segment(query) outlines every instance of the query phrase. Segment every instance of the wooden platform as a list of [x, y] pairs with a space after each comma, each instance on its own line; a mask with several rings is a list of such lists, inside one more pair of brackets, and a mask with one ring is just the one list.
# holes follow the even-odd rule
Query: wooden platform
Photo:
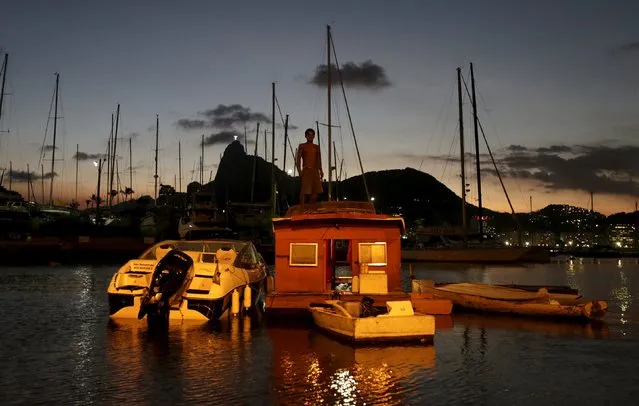
[[308, 306], [312, 303], [322, 302], [326, 300], [337, 299], [344, 301], [361, 301], [364, 296], [370, 297], [374, 299], [377, 306], [384, 306], [387, 301], [411, 300], [415, 312], [424, 314], [439, 315], [447, 315], [451, 314], [453, 305], [450, 300], [434, 298], [432, 295], [420, 293], [393, 292], [386, 294], [375, 295], [345, 294], [338, 295], [331, 293], [283, 293], [271, 292], [266, 297], [266, 305], [267, 311], [280, 312], [291, 314], [301, 313], [305, 315], [308, 311]]

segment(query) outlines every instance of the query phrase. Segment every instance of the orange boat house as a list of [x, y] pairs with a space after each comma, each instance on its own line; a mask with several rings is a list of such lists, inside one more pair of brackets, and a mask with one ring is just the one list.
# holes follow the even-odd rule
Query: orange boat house
[[405, 230], [404, 220], [400, 217], [376, 214], [373, 205], [367, 202], [336, 201], [290, 207], [285, 217], [273, 219], [275, 242], [275, 274], [274, 283], [267, 296], [266, 307], [273, 310], [306, 309], [310, 303], [334, 298], [337, 293], [343, 301], [359, 301], [364, 296], [372, 297], [378, 305], [383, 305], [386, 301], [411, 299], [416, 311], [433, 314], [449, 314], [453, 305], [449, 302], [407, 293], [402, 290], [401, 251], [401, 237]]

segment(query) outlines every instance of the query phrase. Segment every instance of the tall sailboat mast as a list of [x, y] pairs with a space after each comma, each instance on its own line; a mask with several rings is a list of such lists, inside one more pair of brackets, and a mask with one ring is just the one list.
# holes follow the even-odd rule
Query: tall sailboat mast
[[[129, 164], [130, 162], [129, 169], [130, 180], [129, 187], [131, 192], [133, 191], [132, 178], [133, 178], [132, 173], [133, 169], [132, 158], [132, 137], [129, 137]], [[130, 198], [132, 199], [133, 196], [131, 194]], [[127, 198], [129, 197], [127, 194]]]
[[9, 54], [5, 53], [1, 71], [2, 71], [2, 80], [0, 88], [0, 121], [2, 118], [2, 114], [4, 98], [4, 94], [6, 81], [6, 77], [8, 64], [8, 55]]
[[75, 182], [75, 203], [78, 204], [78, 180], [79, 162], [79, 158], [78, 160], [79, 152], [79, 144], [76, 144], [76, 163]]
[[332, 120], [332, 110], [331, 85], [332, 87], [331, 78], [331, 72], [332, 68], [331, 63], [331, 29], [330, 25], [327, 25], [327, 105], [328, 109], [327, 114], [327, 141], [328, 149], [328, 201], [332, 201]]
[[59, 73], [55, 73], [56, 77], [55, 96], [54, 124], [53, 129], [53, 143], [52, 150], [51, 173], [50, 189], [49, 198], [49, 204], [53, 206], [53, 189], [55, 174], [54, 170], [55, 168], [55, 154], [56, 148], [57, 126], [58, 111], [59, 87]]
[[464, 136], [463, 110], [462, 95], [462, 87], [461, 68], [457, 68], [458, 94], [459, 118], [460, 151], [461, 169], [461, 183], [462, 205], [462, 226], [463, 244], [466, 245], [467, 239], [467, 227], [466, 204], [466, 186], [465, 163]]
[[179, 178], [179, 193], [183, 192], [182, 191], [182, 164], [181, 145], [181, 141], [179, 141], [178, 144], [178, 160], [179, 168], [178, 166]]
[[480, 159], [479, 142], [478, 121], [476, 97], [476, 91], [473, 64], [471, 61], [470, 66], [472, 94], [472, 104], [474, 128], [474, 135], [476, 159], [476, 172], [477, 182], [478, 204], [478, 210], [477, 215], [478, 219], [479, 235], [480, 241], [483, 240], [484, 232], [483, 210], [482, 197], [481, 170]]
[[276, 209], [276, 202], [275, 169], [275, 109], [276, 103], [275, 86], [275, 82], [272, 82], [272, 126], [271, 131], [272, 135], [271, 140], [271, 179], [271, 211], [272, 215], [275, 215]]
[[201, 148], [200, 167], [200, 184], [203, 185], [204, 183], [204, 133], [201, 138]]
[[155, 148], [155, 156], [154, 160], [155, 160], [154, 183], [154, 202], [157, 206], [157, 196], [158, 174], [158, 150], [159, 128], [159, 114], [156, 114], [156, 125]]
[[111, 169], [109, 184], [108, 196], [109, 206], [112, 206], [113, 194], [112, 195], [116, 163], [117, 143], [119, 125], [120, 111], [120, 104], [118, 104], [116, 111], [115, 123], [115, 127], [113, 135], [112, 149], [111, 158], [111, 164], [110, 171]]

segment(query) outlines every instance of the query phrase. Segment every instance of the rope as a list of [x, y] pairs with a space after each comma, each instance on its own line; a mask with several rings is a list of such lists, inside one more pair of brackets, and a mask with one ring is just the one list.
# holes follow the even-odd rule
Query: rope
[[[332, 33], [329, 38], [332, 46], [334, 57], [335, 55], [335, 63], [337, 70], [341, 88], [344, 99], [350, 126], [353, 138], [358, 159], [364, 185], [367, 201], [370, 201], [370, 195], [368, 187], [365, 176], [365, 173], [354, 129], [351, 115], [344, 86], [343, 80], [333, 40]], [[329, 172], [331, 169], [329, 167]]]

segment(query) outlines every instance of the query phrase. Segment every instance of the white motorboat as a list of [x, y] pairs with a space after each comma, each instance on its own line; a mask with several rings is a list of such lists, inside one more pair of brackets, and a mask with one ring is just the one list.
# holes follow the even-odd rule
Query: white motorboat
[[[259, 304], [265, 294], [266, 286], [267, 267], [263, 259], [251, 242], [236, 240], [220, 240], [191, 241], [169, 240], [156, 244], [143, 253], [139, 258], [128, 261], [113, 276], [108, 286], [109, 312], [111, 318], [141, 318], [149, 312], [143, 307], [165, 300], [170, 311], [165, 312], [169, 319], [186, 320], [217, 320], [235, 303], [236, 311], [241, 307], [247, 309]], [[165, 276], [170, 273], [174, 275], [167, 286]], [[157, 295], [168, 288], [170, 296]], [[173, 256], [163, 263], [162, 259], [169, 254]], [[180, 280], [180, 286], [176, 286], [176, 280]], [[192, 262], [184, 260], [186, 255]]]
[[350, 301], [327, 300], [323, 303], [312, 303], [309, 308], [315, 323], [318, 327], [341, 338], [358, 343], [363, 342], [410, 341], [431, 342], [435, 333], [435, 316], [414, 313], [411, 301], [386, 301], [387, 307], [383, 310], [372, 307], [372, 299], [365, 296], [362, 302]]

